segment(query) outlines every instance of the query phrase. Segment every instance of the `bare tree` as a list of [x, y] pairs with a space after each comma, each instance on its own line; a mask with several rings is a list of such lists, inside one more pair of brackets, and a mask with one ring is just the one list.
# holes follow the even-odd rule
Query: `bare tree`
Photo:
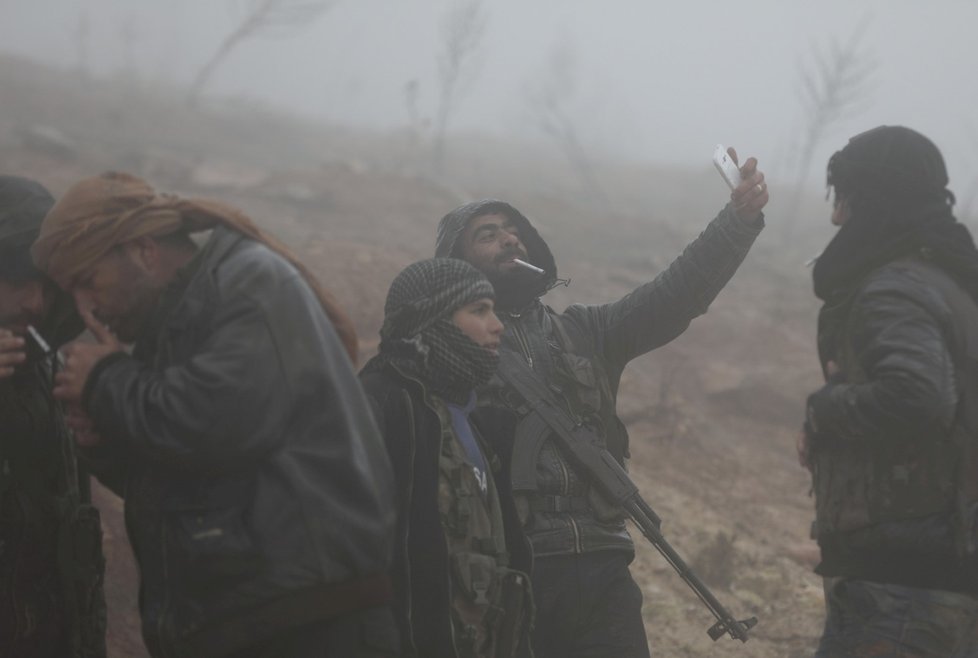
[[439, 102], [434, 126], [433, 149], [433, 163], [435, 171], [441, 173], [444, 166], [446, 132], [459, 98], [467, 85], [473, 82], [475, 75], [475, 57], [481, 46], [488, 22], [481, 0], [455, 0], [445, 15], [442, 30], [444, 40], [442, 50], [438, 56], [439, 92]]
[[287, 35], [308, 25], [335, 5], [337, 0], [245, 0], [246, 9], [242, 19], [230, 33], [222, 40], [212, 56], [200, 69], [192, 82], [187, 98], [187, 104], [193, 107], [217, 67], [242, 43], [257, 36], [280, 36]]
[[[978, 219], [978, 176], [973, 175], [965, 177], [966, 182], [962, 187], [957, 203], [957, 209], [956, 213], [960, 219], [968, 222]], [[970, 147], [967, 149], [966, 168], [973, 172], [978, 171], [978, 166], [975, 159], [971, 154], [978, 152], [978, 135], [973, 124], [969, 124]]]
[[580, 139], [577, 126], [569, 107], [577, 94], [578, 80], [578, 66], [575, 48], [569, 41], [557, 41], [550, 54], [548, 64], [540, 78], [527, 84], [524, 98], [535, 123], [540, 130], [555, 142], [579, 179], [588, 195], [597, 202], [607, 205], [609, 198], [596, 176], [592, 162]]
[[89, 58], [90, 28], [89, 13], [87, 8], [82, 8], [79, 13], [75, 28], [73, 35], [75, 43], [76, 59], [76, 67], [79, 74], [82, 78], [87, 78], [89, 74]]
[[794, 164], [795, 176], [795, 186], [788, 207], [788, 220], [785, 224], [786, 231], [790, 232], [799, 206], [801, 191], [807, 181], [813, 162], [816, 149], [834, 126], [843, 120], [857, 114], [863, 109], [869, 93], [869, 84], [876, 69], [876, 61], [862, 49], [862, 42], [868, 23], [868, 17], [862, 20], [845, 43], [833, 38], [827, 47], [812, 46], [810, 60], [799, 66], [799, 96], [805, 115], [805, 124]]

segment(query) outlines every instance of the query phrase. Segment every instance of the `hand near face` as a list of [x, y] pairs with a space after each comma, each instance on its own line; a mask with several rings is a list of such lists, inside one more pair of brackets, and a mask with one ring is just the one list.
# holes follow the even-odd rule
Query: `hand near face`
[[78, 309], [86, 326], [96, 339], [95, 343], [74, 342], [61, 349], [64, 360], [64, 367], [55, 377], [54, 397], [70, 404], [80, 404], [83, 391], [88, 377], [96, 363], [108, 355], [123, 350], [122, 345], [111, 332], [97, 321], [88, 309]]
[[24, 338], [16, 335], [6, 329], [0, 329], [0, 380], [9, 377], [14, 373], [15, 368], [26, 360], [26, 346]]
[[[764, 181], [764, 174], [757, 169], [757, 158], [750, 157], [740, 169], [741, 177], [741, 184], [731, 192], [731, 197], [736, 215], [746, 223], [755, 223], [762, 210], [769, 200], [768, 189], [767, 185]], [[728, 152], [735, 163], [739, 163], [736, 151], [732, 148], [728, 148]]]

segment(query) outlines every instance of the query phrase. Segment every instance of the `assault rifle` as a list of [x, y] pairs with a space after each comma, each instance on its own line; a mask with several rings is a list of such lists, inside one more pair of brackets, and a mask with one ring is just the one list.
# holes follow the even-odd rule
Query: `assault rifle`
[[501, 350], [498, 376], [522, 397], [529, 412], [522, 422], [534, 422], [548, 426], [567, 453], [579, 467], [590, 475], [607, 499], [623, 509], [643, 534], [667, 561], [718, 621], [706, 631], [714, 642], [726, 634], [745, 643], [749, 638], [747, 632], [758, 623], [755, 616], [738, 622], [693, 572], [666, 540], [660, 531], [661, 519], [642, 498], [636, 486], [622, 467], [588, 428], [573, 419], [561, 406], [554, 392], [533, 372], [519, 354], [509, 350]]

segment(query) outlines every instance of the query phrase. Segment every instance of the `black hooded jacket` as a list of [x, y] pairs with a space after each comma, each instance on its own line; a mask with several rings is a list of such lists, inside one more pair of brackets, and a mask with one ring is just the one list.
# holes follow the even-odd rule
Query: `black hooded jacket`
[[[467, 224], [476, 217], [499, 212], [516, 222], [530, 262], [545, 270], [525, 307], [504, 309], [498, 314], [506, 327], [501, 347], [521, 354], [541, 378], [560, 389], [571, 413], [602, 436], [608, 449], [622, 463], [629, 454], [626, 428], [616, 414], [615, 405], [621, 374], [630, 360], [664, 344], [681, 334], [693, 319], [703, 313], [737, 269], [764, 224], [761, 220], [750, 226], [735, 216], [729, 204], [665, 271], [616, 302], [598, 305], [572, 305], [561, 314], [544, 305], [537, 296], [546, 292], [557, 278], [557, 267], [549, 247], [524, 215], [506, 202], [490, 200], [467, 204], [449, 213], [439, 224], [436, 252], [438, 256], [457, 256], [456, 242]], [[481, 392], [476, 422], [510, 468], [507, 474], [511, 479], [536, 481], [532, 490], [514, 491], [535, 557], [605, 550], [634, 550], [622, 517], [598, 496], [579, 469], [570, 463], [551, 438], [543, 441], [537, 454], [523, 454], [521, 442], [513, 442], [519, 417], [513, 398], [497, 376]]]
[[[973, 554], [964, 564], [960, 559], [965, 536], [975, 543], [975, 497], [978, 492], [978, 466], [973, 456], [978, 408], [978, 254], [969, 231], [954, 219], [944, 160], [936, 146], [917, 132], [898, 126], [884, 126], [856, 136], [829, 161], [829, 182], [849, 208], [849, 216], [820, 257], [813, 273], [815, 294], [825, 302], [818, 319], [818, 348], [827, 383], [809, 397], [806, 414], [816, 499], [816, 533], [823, 557], [817, 573], [927, 588], [978, 592], [978, 568]], [[830, 360], [839, 371], [829, 373]]]

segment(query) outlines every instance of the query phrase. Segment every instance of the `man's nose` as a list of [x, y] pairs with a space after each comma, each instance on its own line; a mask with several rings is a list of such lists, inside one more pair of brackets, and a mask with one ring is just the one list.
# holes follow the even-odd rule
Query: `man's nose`
[[518, 235], [514, 233], [507, 231], [502, 231], [502, 244], [505, 246], [521, 245]]
[[504, 330], [504, 326], [495, 313], [493, 312], [490, 324], [489, 329], [490, 334], [495, 335], [501, 335]]
[[24, 311], [33, 316], [38, 317], [42, 315], [44, 310], [44, 297], [43, 284], [36, 282], [29, 285], [21, 301], [21, 305]]
[[76, 307], [80, 311], [92, 311], [92, 300], [89, 294], [83, 291], [73, 291], [72, 294]]

